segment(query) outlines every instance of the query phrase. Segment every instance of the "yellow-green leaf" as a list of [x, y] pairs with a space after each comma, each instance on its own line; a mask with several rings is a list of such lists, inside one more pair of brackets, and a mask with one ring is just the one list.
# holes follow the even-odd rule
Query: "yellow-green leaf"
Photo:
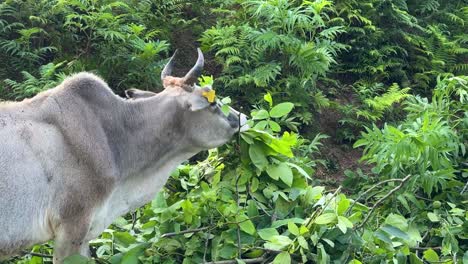
[[324, 213], [316, 218], [314, 222], [317, 224], [322, 225], [328, 224], [333, 222], [336, 221], [336, 214], [334, 213]]

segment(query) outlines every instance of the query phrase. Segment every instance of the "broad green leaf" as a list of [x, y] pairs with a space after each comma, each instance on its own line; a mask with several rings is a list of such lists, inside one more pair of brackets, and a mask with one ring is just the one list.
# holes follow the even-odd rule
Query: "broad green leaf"
[[352, 228], [353, 226], [352, 222], [349, 221], [346, 217], [342, 216], [338, 216], [338, 221], [337, 225], [338, 227], [342, 232], [344, 234], [346, 233], [348, 228]]
[[288, 228], [289, 232], [295, 236], [299, 236], [299, 229], [294, 223], [290, 222], [288, 224]]
[[235, 255], [236, 257], [237, 251], [237, 247], [231, 244], [221, 244], [223, 245], [221, 249], [219, 251], [219, 256], [225, 259], [232, 259]]
[[344, 235], [347, 231], [347, 228], [345, 224], [342, 222], [341, 223], [339, 219], [337, 225], [337, 226]]
[[255, 125], [254, 127], [255, 129], [264, 130], [268, 124], [268, 121], [267, 120], [263, 120], [261, 121], [256, 124]]
[[294, 104], [289, 102], [283, 102], [285, 103], [281, 103], [273, 107], [270, 111], [269, 115], [274, 118], [278, 118], [282, 117], [286, 115], [291, 111], [294, 106]]
[[230, 110], [229, 106], [225, 104], [226, 105], [222, 105], [221, 108], [221, 110], [225, 116], [229, 116]]
[[285, 163], [281, 163], [279, 164], [269, 165], [266, 170], [268, 174], [271, 178], [276, 180], [280, 179], [289, 186], [291, 186], [293, 181], [293, 176], [291, 168]]
[[129, 252], [124, 253], [121, 264], [138, 264], [141, 262], [138, 260], [139, 256], [143, 255], [144, 251], [144, 250], [147, 246], [147, 244], [146, 243], [137, 246], [128, 251]]
[[352, 260], [347, 264], [362, 264], [362, 262], [356, 259], [354, 259]]
[[115, 232], [113, 233], [114, 237], [117, 241], [118, 242], [126, 247], [127, 247], [132, 244], [136, 243], [136, 238], [128, 233], [129, 232]]
[[249, 155], [254, 165], [261, 170], [262, 170], [268, 165], [268, 161], [263, 151], [259, 145], [258, 144], [254, 144], [249, 146]]
[[438, 216], [435, 213], [429, 212], [428, 211], [427, 216], [431, 222], [438, 222], [440, 221]]
[[314, 221], [317, 224], [321, 225], [325, 225], [331, 223], [335, 221], [337, 217], [335, 213], [325, 213], [317, 217]]
[[304, 197], [305, 201], [309, 204], [313, 204], [315, 201], [320, 199], [325, 188], [322, 186], [309, 187], [311, 186], [307, 187], [306, 193]]
[[348, 200], [345, 195], [341, 194], [340, 197], [340, 201], [338, 203], [337, 210], [337, 214], [339, 215], [343, 215], [344, 212], [349, 208], [350, 204], [349, 198]]
[[246, 256], [249, 258], [257, 258], [262, 256], [265, 252], [265, 250], [259, 248], [257, 249], [251, 249], [249, 252], [245, 253], [245, 257]]
[[236, 219], [239, 224], [241, 230], [251, 235], [255, 234], [255, 227], [252, 221], [245, 215], [238, 215], [236, 218]]
[[386, 225], [380, 228], [380, 229], [395, 237], [400, 238], [404, 240], [410, 240], [410, 239], [409, 235], [398, 228], [390, 225]]
[[280, 126], [277, 122], [270, 120], [269, 119], [268, 124], [273, 132], [277, 132], [281, 131], [281, 127]]
[[321, 240], [327, 243], [330, 247], [334, 248], [335, 244], [334, 242], [327, 238], [323, 237], [322, 236]]
[[266, 119], [270, 117], [268, 111], [267, 111], [263, 109], [259, 109], [261, 110], [252, 113], [252, 119], [255, 120], [261, 120]]
[[463, 258], [463, 264], [468, 264], [468, 250], [464, 253]]
[[437, 262], [439, 261], [439, 257], [437, 253], [432, 249], [426, 249], [428, 250], [424, 251], [423, 256], [424, 259], [430, 262]]
[[281, 252], [281, 253], [277, 255], [273, 261], [273, 264], [290, 264], [291, 262], [291, 258], [289, 253], [287, 252]]
[[258, 235], [264, 240], [271, 240], [273, 236], [278, 236], [279, 234], [275, 228], [265, 228], [257, 231]]
[[410, 264], [423, 264], [423, 262], [416, 254], [412, 253], [410, 253], [409, 260], [410, 260]]
[[224, 104], [230, 104], [231, 102], [231, 98], [229, 97], [225, 97], [220, 101]]
[[353, 223], [347, 218], [343, 216], [338, 216], [338, 221], [344, 223], [347, 228], [351, 228], [353, 227]]
[[302, 175], [307, 179], [311, 180], [311, 178], [307, 172], [302, 168], [299, 166], [295, 164], [290, 162], [286, 162], [290, 167], [294, 168]]
[[374, 236], [384, 242], [390, 245], [392, 245], [392, 241], [389, 236], [388, 233], [382, 231], [382, 230], [378, 230], [374, 232]]
[[320, 249], [319, 254], [319, 264], [326, 264], [330, 263], [330, 260], [328, 255], [324, 247], [320, 242], [317, 246], [318, 249]]
[[297, 237], [299, 245], [303, 248], [307, 250], [309, 249], [308, 244], [306, 240], [303, 236], [298, 236], [300, 237]]
[[265, 248], [276, 250], [281, 250], [286, 247], [292, 244], [293, 241], [288, 237], [287, 236], [279, 235], [277, 236], [273, 236], [268, 242], [264, 244]]
[[247, 212], [248, 215], [251, 219], [251, 217], [255, 217], [259, 215], [259, 212], [255, 201], [254, 200], [250, 200], [248, 201]]
[[385, 223], [392, 226], [399, 228], [401, 230], [407, 230], [408, 226], [407, 219], [400, 215], [391, 213], [392, 214], [389, 214], [385, 220]]
[[288, 218], [290, 219], [285, 219], [274, 221], [271, 225], [272, 228], [277, 228], [281, 226], [286, 225], [290, 222], [301, 225], [303, 224], [305, 220], [301, 218]]
[[252, 192], [256, 192], [258, 188], [259, 184], [259, 182], [258, 178], [253, 178], [251, 182], [250, 191]]
[[153, 200], [151, 204], [152, 205], [152, 209], [163, 209], [167, 208], [167, 205], [166, 200], [164, 196], [164, 192], [160, 191], [161, 192], [158, 192], [156, 196]]

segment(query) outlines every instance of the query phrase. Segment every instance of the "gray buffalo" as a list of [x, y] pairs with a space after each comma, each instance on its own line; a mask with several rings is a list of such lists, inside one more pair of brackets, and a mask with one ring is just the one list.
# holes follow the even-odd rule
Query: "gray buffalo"
[[171, 72], [174, 63], [173, 56], [162, 71], [161, 78], [165, 89], [157, 94], [131, 89], [126, 95], [133, 99], [123, 99], [114, 94], [104, 81], [91, 73], [79, 73], [67, 78], [58, 86], [21, 102], [0, 103], [0, 211], [0, 258], [10, 256], [23, 248], [39, 243], [54, 239], [54, 263], [62, 263], [67, 256], [75, 254], [89, 255], [89, 241], [97, 237], [116, 218], [150, 201], [163, 186], [176, 166], [198, 152], [225, 144], [238, 131], [246, 128], [246, 117], [233, 109], [225, 116], [217, 102], [209, 102], [206, 95], [212, 88], [194, 85], [203, 67], [203, 54], [198, 49], [198, 59], [194, 67], [183, 77], [172, 77]]

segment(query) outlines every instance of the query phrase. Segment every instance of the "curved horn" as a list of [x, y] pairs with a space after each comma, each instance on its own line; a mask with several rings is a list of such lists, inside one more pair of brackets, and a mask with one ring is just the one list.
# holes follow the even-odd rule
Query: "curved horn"
[[195, 83], [202, 72], [204, 64], [204, 57], [202, 52], [199, 47], [198, 49], [197, 47], [198, 57], [198, 58], [196, 63], [188, 73], [183, 78], [184, 83], [187, 84], [191, 85]]
[[174, 67], [174, 59], [178, 51], [177, 48], [174, 53], [163, 69], [161, 73], [161, 80], [168, 76], [171, 76], [173, 65]]

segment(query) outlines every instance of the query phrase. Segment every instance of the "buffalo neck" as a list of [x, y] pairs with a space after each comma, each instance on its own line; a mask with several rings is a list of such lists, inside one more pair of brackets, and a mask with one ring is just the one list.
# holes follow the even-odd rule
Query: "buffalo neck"
[[121, 124], [107, 133], [113, 135], [120, 134], [117, 136], [113, 136], [113, 140], [109, 140], [109, 144], [114, 144], [113, 151], [114, 159], [118, 164], [122, 178], [137, 177], [144, 174], [149, 170], [157, 170], [163, 166], [170, 163], [179, 163], [195, 154], [198, 151], [188, 148], [189, 145], [184, 134], [183, 117], [183, 113], [173, 97], [163, 93], [150, 98], [124, 101]]

